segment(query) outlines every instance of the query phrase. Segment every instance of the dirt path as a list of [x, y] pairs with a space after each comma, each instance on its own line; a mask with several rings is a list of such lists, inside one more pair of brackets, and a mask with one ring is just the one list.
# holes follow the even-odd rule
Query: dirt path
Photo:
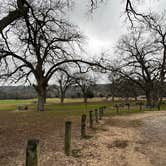
[[110, 119], [105, 119], [105, 125], [98, 130], [96, 135], [91, 139], [87, 140], [83, 140], [79, 142], [73, 142], [73, 147], [74, 149], [72, 157], [66, 157], [60, 152], [52, 153], [42, 157], [41, 164], [42, 166], [47, 165], [51, 166], [54, 165], [83, 166], [146, 166], [165, 166], [166, 164], [166, 116], [166, 112], [162, 111], [158, 112], [151, 112], [140, 114], [135, 114], [128, 116], [117, 116]]

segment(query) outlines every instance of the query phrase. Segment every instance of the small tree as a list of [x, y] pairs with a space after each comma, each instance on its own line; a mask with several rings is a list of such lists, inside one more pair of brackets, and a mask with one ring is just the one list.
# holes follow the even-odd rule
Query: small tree
[[88, 76], [88, 73], [82, 74], [81, 74], [78, 73], [74, 74], [76, 84], [80, 87], [84, 100], [84, 103], [87, 103], [87, 100], [89, 96], [90, 98], [94, 95], [90, 92], [92, 92], [91, 89], [95, 84], [95, 80], [93, 79], [92, 78], [89, 74]]
[[59, 76], [57, 76], [56, 80], [57, 78], [57, 81], [58, 89], [60, 97], [60, 102], [63, 103], [64, 103], [65, 95], [67, 90], [73, 83], [73, 78], [71, 77], [67, 74], [62, 71], [60, 73], [59, 71]]

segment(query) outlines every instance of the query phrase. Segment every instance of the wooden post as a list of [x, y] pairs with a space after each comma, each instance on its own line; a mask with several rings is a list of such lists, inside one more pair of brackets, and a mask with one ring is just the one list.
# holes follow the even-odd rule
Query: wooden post
[[86, 115], [84, 114], [82, 115], [81, 124], [81, 137], [84, 138], [86, 137]]
[[102, 120], [102, 117], [101, 108], [99, 108], [99, 120]]
[[142, 111], [142, 103], [139, 103], [139, 110]]
[[99, 110], [95, 109], [95, 113], [96, 123], [100, 122], [99, 121], [98, 115], [98, 111]]
[[119, 115], [119, 108], [118, 104], [115, 104], [116, 110]]
[[159, 112], [160, 110], [160, 104], [159, 102], [157, 106], [158, 110]]
[[65, 121], [65, 143], [64, 150], [66, 155], [69, 156], [71, 152], [71, 130], [72, 122], [71, 121], [67, 121], [66, 123]]
[[104, 115], [104, 107], [101, 107], [102, 118]]
[[125, 104], [127, 105], [128, 112], [130, 109], [130, 103]]
[[29, 140], [28, 141], [26, 151], [26, 166], [38, 166], [38, 162], [39, 154], [38, 155], [39, 151], [39, 140], [33, 139]]
[[93, 111], [89, 111], [89, 116], [90, 128], [93, 128]]

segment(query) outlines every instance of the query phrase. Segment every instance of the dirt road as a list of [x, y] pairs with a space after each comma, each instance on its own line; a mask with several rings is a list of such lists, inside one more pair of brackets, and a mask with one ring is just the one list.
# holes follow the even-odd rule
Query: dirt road
[[110, 119], [105, 119], [105, 124], [97, 132], [95, 136], [91, 139], [73, 143], [73, 147], [74, 149], [72, 157], [65, 157], [62, 153], [58, 152], [53, 154], [47, 155], [47, 158], [42, 158], [41, 163], [44, 166], [47, 162], [47, 165], [58, 165], [95, 166], [158, 166], [166, 166], [166, 112], [162, 111], [158, 112], [150, 112], [125, 116], [116, 116]]

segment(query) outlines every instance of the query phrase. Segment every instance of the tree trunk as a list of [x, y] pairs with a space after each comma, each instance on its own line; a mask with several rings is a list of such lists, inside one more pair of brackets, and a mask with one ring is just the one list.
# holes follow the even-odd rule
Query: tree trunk
[[134, 97], [135, 101], [137, 101], [137, 96]]
[[45, 99], [45, 97], [43, 95], [39, 94], [38, 95], [38, 101], [37, 110], [40, 111], [44, 111]]
[[60, 101], [62, 105], [64, 102], [64, 95], [61, 95]]
[[84, 103], [87, 103], [87, 98], [88, 97], [84, 96]]
[[46, 91], [45, 89], [44, 98], [44, 104], [46, 104], [46, 102], [47, 96]]
[[37, 111], [44, 111], [44, 107], [46, 99], [46, 92], [47, 86], [42, 85], [44, 86], [39, 85], [38, 84], [35, 88], [37, 92], [38, 96]]
[[147, 106], [150, 107], [152, 106], [152, 99], [151, 92], [150, 91], [146, 91], [146, 96], [147, 102]]

